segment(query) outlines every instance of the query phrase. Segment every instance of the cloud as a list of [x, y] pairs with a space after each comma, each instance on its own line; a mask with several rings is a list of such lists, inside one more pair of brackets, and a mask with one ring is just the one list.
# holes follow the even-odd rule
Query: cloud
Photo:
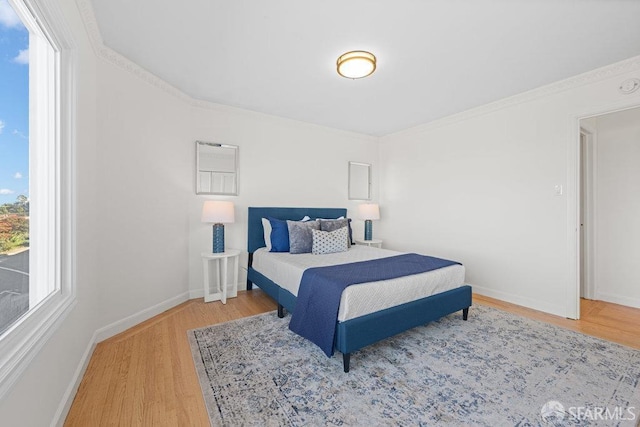
[[0, 195], [9, 195], [14, 194], [14, 191], [9, 189], [0, 189]]
[[12, 59], [13, 62], [20, 64], [29, 64], [29, 49], [23, 49], [25, 50], [20, 50], [17, 56]]
[[17, 179], [21, 179], [23, 176], [20, 172], [16, 172], [14, 175], [14, 178]]
[[28, 139], [28, 137], [23, 133], [15, 129], [14, 129], [12, 133], [12, 134], [17, 136], [23, 139]]
[[1, 135], [5, 126], [5, 124], [1, 119], [0, 122], [0, 133]]
[[6, 0], [0, 0], [0, 24], [8, 28], [14, 28], [23, 27], [22, 22], [13, 9]]

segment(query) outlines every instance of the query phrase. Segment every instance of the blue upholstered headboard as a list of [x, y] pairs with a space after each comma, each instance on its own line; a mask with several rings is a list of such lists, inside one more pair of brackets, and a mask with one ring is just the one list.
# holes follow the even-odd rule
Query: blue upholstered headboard
[[277, 207], [248, 207], [248, 251], [250, 254], [262, 247], [266, 246], [264, 239], [264, 233], [261, 219], [269, 217], [285, 220], [301, 220], [306, 214], [313, 219], [320, 218], [326, 218], [331, 219], [347, 215], [347, 209], [343, 208], [299, 208]]

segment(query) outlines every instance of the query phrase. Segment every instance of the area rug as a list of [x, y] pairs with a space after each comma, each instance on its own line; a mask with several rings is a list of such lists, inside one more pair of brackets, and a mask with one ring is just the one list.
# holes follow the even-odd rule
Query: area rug
[[195, 363], [212, 425], [308, 426], [325, 425], [363, 426], [396, 425], [511, 426], [568, 425], [637, 426], [640, 415], [640, 351], [483, 306], [473, 306], [466, 323], [458, 312], [353, 353], [350, 373], [343, 373], [341, 353], [328, 359], [317, 346], [288, 330], [289, 317], [280, 320], [274, 312], [194, 330], [188, 332]]

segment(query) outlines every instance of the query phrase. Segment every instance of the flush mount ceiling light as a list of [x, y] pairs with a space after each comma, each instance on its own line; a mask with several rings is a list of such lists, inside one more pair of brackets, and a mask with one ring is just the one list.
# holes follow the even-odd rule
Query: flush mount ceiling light
[[359, 79], [370, 75], [376, 70], [376, 58], [372, 53], [364, 51], [350, 51], [340, 56], [337, 61], [337, 71], [341, 76], [352, 79]]

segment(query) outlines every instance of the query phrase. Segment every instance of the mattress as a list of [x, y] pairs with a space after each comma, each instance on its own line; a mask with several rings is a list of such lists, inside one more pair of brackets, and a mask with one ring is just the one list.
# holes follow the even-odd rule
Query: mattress
[[[341, 298], [338, 321], [344, 321], [453, 289], [464, 285], [465, 269], [463, 265], [454, 265], [424, 273], [386, 280], [352, 285], [346, 288]], [[257, 271], [296, 296], [303, 273], [308, 268], [342, 264], [377, 259], [402, 254], [400, 252], [354, 244], [348, 251], [339, 253], [318, 255], [310, 254], [297, 254], [270, 252], [264, 247], [254, 252], [252, 267]]]

